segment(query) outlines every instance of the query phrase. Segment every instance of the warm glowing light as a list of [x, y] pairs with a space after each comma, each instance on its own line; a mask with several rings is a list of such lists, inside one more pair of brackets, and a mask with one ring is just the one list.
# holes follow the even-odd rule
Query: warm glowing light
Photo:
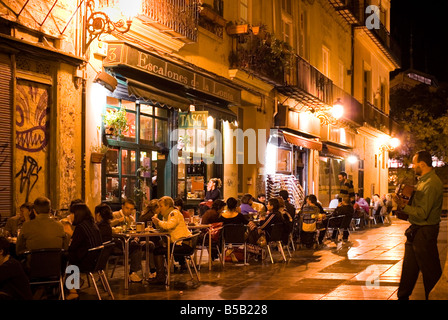
[[207, 129], [211, 130], [214, 129], [214, 118], [210, 116], [207, 119]]
[[265, 168], [265, 174], [274, 174], [276, 173], [277, 163], [277, 148], [274, 144], [269, 143], [266, 148]]
[[234, 126], [237, 127], [238, 127], [238, 121], [235, 120], [234, 122]]
[[127, 20], [131, 20], [135, 17], [140, 13], [142, 8], [142, 4], [141, 0], [119, 0], [119, 7], [122, 13], [127, 19]]
[[351, 164], [355, 164], [358, 160], [357, 156], [353, 155], [350, 155], [347, 159], [347, 161]]
[[397, 138], [394, 138], [390, 139], [389, 143], [391, 147], [392, 148], [394, 149], [399, 147], [401, 143], [401, 141]]
[[337, 100], [333, 106], [331, 111], [332, 115], [335, 119], [341, 119], [344, 113], [344, 108], [340, 99], [337, 99]]

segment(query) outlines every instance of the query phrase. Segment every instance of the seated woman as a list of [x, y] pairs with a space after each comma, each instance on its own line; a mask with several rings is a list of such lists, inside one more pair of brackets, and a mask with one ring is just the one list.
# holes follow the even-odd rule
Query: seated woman
[[73, 219], [74, 232], [68, 250], [68, 256], [70, 264], [77, 265], [80, 269], [93, 267], [90, 261], [85, 260], [89, 249], [102, 245], [101, 235], [98, 227], [94, 222], [94, 218], [89, 208], [84, 203], [80, 203], [73, 206], [74, 220]]
[[[112, 240], [112, 228], [110, 222], [113, 218], [112, 210], [108, 204], [104, 203], [96, 206], [95, 209], [95, 218], [98, 227], [100, 231], [101, 237], [103, 242], [107, 242]], [[133, 282], [140, 282], [141, 280], [139, 276], [135, 273], [141, 268], [142, 253], [140, 244], [136, 241], [132, 240], [129, 244], [130, 270], [130, 280]], [[113, 255], [117, 255], [119, 256], [123, 255], [123, 246], [121, 240], [114, 240], [115, 246], [112, 252]], [[154, 263], [152, 263], [152, 267], [151, 272], [154, 273], [155, 271]]]
[[[78, 266], [81, 272], [84, 270], [90, 270], [95, 267], [94, 262], [87, 259], [89, 249], [102, 245], [101, 235], [99, 229], [95, 223], [92, 213], [85, 203], [78, 203], [69, 208], [74, 215], [73, 222], [74, 230], [68, 250], [68, 260], [70, 265]], [[73, 288], [67, 298], [68, 300], [77, 298], [77, 293]]]
[[270, 240], [270, 236], [273, 224], [284, 224], [284, 220], [280, 211], [280, 204], [278, 198], [270, 198], [267, 205], [268, 212], [265, 220], [262, 221], [260, 226], [256, 230], [257, 234], [252, 231], [249, 237], [249, 242], [254, 241], [255, 239], [255, 243], [261, 235], [264, 234], [268, 243]]
[[149, 202], [149, 203], [144, 209], [138, 220], [138, 222], [145, 222], [145, 223], [147, 227], [151, 225], [152, 225], [152, 217], [157, 216], [158, 212], [158, 199], [154, 199]]
[[253, 201], [253, 197], [249, 194], [245, 194], [241, 199], [241, 207], [240, 205], [241, 213], [246, 216], [253, 213], [257, 213], [257, 211], [253, 208], [252, 207]]
[[224, 225], [229, 224], [242, 224], [247, 225], [250, 221], [241, 213], [240, 208], [238, 205], [238, 200], [232, 197], [231, 197], [226, 201], [227, 209], [228, 210], [223, 211], [220, 218], [219, 217], [218, 222], [223, 222]]
[[220, 222], [219, 220], [224, 209], [227, 203], [219, 199], [214, 201], [211, 208], [205, 212], [203, 216], [202, 217], [202, 224], [210, 224], [218, 222]]
[[293, 218], [287, 210], [286, 208], [285, 201], [282, 197], [277, 197], [276, 199], [278, 200], [279, 204], [279, 211], [284, 221], [284, 231], [283, 238], [282, 240], [284, 244], [287, 244], [289, 235], [291, 233], [293, 226]]

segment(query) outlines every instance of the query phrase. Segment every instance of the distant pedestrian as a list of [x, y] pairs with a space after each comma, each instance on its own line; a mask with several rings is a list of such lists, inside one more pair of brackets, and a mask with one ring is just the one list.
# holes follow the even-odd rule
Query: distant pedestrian
[[436, 174], [432, 167], [432, 156], [426, 151], [419, 151], [413, 158], [413, 168], [418, 178], [415, 194], [409, 204], [403, 206], [401, 199], [395, 196], [395, 200], [399, 209], [410, 217], [408, 220], [411, 224], [405, 233], [407, 240], [405, 244], [405, 250], [400, 283], [397, 295], [399, 300], [408, 300], [413, 290], [421, 270], [422, 274], [426, 300], [429, 294], [440, 278], [442, 273], [437, 243], [442, 210], [443, 198], [443, 185], [440, 179]]

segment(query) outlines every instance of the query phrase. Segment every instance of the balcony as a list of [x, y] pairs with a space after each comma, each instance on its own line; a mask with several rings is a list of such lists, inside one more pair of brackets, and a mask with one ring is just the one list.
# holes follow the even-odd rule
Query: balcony
[[289, 72], [285, 75], [285, 79], [282, 81], [287, 85], [277, 86], [278, 91], [287, 96], [291, 97], [300, 102], [311, 107], [325, 107], [333, 104], [333, 82], [327, 77], [305, 60], [296, 54], [292, 59], [292, 63]]
[[369, 1], [363, 0], [328, 0], [333, 7], [346, 22], [358, 29], [363, 29], [371, 39], [389, 59], [395, 63], [398, 68], [401, 63], [401, 50], [399, 47], [391, 37], [389, 32], [385, 26], [380, 21], [379, 28], [368, 29], [366, 25], [367, 20], [371, 14], [366, 14], [366, 10], [370, 3]]
[[355, 25], [360, 24], [361, 20], [359, 19], [361, 18], [360, 11], [360, 1], [358, 0], [329, 0], [330, 3], [341, 16], [341, 17], [345, 19], [348, 24]]
[[228, 22], [223, 18], [222, 11], [222, 1], [217, 1], [215, 7], [212, 7], [206, 4], [202, 4], [200, 8], [199, 26], [205, 29], [214, 34], [218, 37], [222, 39], [224, 34], [224, 28]]
[[173, 38], [178, 39], [187, 43], [196, 42], [198, 35], [199, 5], [198, 0], [142, 0], [142, 15], [139, 16], [143, 23], [149, 25], [170, 36]]
[[363, 121], [372, 127], [376, 129], [381, 131], [386, 134], [391, 134], [391, 119], [388, 115], [381, 111], [368, 101], [365, 101], [363, 105]]
[[[246, 25], [235, 25], [233, 26], [228, 26], [227, 30], [228, 34], [232, 36], [234, 41], [233, 50], [229, 56], [230, 69], [240, 69], [255, 77], [275, 86], [282, 85], [285, 83], [285, 74], [289, 74], [293, 55], [291, 47], [286, 43], [275, 38], [275, 36], [265, 32], [264, 27], [257, 28]], [[235, 31], [229, 33], [229, 29]], [[241, 33], [237, 30], [243, 30]]]

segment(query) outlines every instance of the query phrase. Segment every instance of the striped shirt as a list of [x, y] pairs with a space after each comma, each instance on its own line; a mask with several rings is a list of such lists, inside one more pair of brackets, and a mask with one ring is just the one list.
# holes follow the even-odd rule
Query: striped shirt
[[340, 194], [338, 195], [349, 195], [350, 198], [355, 196], [354, 188], [353, 183], [351, 180], [347, 179], [343, 181], [342, 181], [340, 185]]

